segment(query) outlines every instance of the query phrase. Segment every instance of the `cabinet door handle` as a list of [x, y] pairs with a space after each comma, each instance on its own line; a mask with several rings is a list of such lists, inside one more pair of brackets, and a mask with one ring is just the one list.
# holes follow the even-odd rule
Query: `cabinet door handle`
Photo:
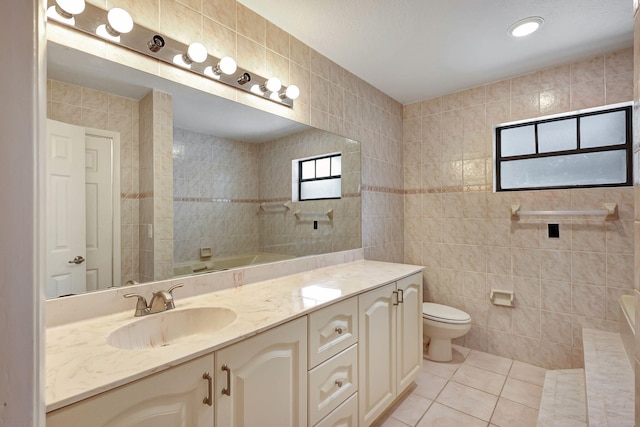
[[394, 296], [395, 298], [394, 302], [393, 300], [393, 305], [396, 306], [398, 305], [399, 301], [398, 292], [393, 290], [392, 295], [393, 293], [392, 300]]
[[340, 336], [343, 332], [343, 331], [342, 327], [336, 327], [335, 329], [335, 333], [336, 331]]
[[203, 399], [203, 403], [212, 406], [213, 402], [212, 401], [212, 379], [211, 375], [207, 372], [205, 373], [204, 373], [202, 378], [207, 380], [208, 384], [208, 396]]
[[398, 303], [404, 303], [403, 289], [399, 289], [398, 292]]
[[230, 368], [225, 364], [223, 364], [221, 368], [222, 370], [227, 372], [227, 380], [226, 385], [227, 386], [222, 389], [222, 394], [229, 396], [231, 396], [231, 368]]

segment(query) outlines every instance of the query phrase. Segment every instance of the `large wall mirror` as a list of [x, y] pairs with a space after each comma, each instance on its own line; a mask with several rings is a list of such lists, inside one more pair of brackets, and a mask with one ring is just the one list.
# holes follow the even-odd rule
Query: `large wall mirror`
[[[309, 255], [361, 248], [360, 143], [133, 69], [49, 42], [48, 46], [47, 119], [47, 298], [171, 278], [200, 274]], [[322, 197], [322, 188], [328, 184], [334, 192], [338, 184], [338, 197]], [[322, 168], [329, 162], [329, 173]]]

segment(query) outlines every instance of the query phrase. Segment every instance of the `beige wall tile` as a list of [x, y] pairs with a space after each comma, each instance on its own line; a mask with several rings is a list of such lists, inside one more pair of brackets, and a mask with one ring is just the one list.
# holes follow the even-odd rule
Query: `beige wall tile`
[[233, 30], [236, 30], [236, 0], [208, 0], [203, 2], [203, 15]]
[[196, 11], [184, 5], [172, 0], [160, 0], [160, 24], [158, 29], [166, 35], [188, 45], [193, 42], [201, 42], [202, 38], [202, 15]]

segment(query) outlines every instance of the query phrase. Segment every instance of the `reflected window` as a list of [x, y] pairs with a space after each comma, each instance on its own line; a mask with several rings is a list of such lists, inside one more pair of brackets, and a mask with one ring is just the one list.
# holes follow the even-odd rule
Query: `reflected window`
[[294, 193], [294, 200], [298, 200], [303, 201], [308, 200], [339, 199], [341, 196], [341, 179], [342, 165], [340, 153], [336, 153], [317, 157], [293, 160], [293, 173], [297, 183], [298, 197], [296, 198]]
[[632, 185], [632, 164], [631, 160], [632, 148], [632, 116], [631, 105], [579, 113], [573, 113], [553, 117], [495, 126], [495, 190], [499, 191]]

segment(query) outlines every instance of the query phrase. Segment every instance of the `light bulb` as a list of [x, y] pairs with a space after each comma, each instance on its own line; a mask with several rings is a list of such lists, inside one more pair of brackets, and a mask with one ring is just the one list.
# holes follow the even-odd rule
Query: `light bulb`
[[189, 63], [185, 61], [185, 54], [176, 54], [173, 59], [173, 63], [179, 66], [186, 68], [191, 68], [191, 62], [189, 62]]
[[132, 30], [134, 25], [133, 20], [131, 16], [126, 10], [119, 8], [114, 8], [109, 11], [107, 17], [108, 22], [106, 26], [106, 29], [108, 33], [115, 37], [119, 36], [120, 34], [124, 34], [128, 33]]
[[198, 42], [194, 42], [189, 45], [186, 55], [185, 62], [189, 63], [192, 62], [200, 63], [204, 62], [207, 58], [208, 54], [205, 46]]
[[226, 56], [221, 59], [218, 65], [218, 67], [222, 73], [226, 74], [227, 75], [231, 75], [236, 72], [237, 68], [237, 66], [236, 62], [233, 58]]
[[281, 100], [277, 92], [272, 92], [269, 96], [270, 99], [274, 101], [280, 102]]
[[112, 36], [107, 29], [107, 25], [104, 24], [100, 25], [96, 28], [96, 34], [101, 37], [118, 43], [120, 42], [120, 36]]
[[270, 77], [266, 82], [261, 89], [266, 90], [273, 92], [278, 92], [282, 86], [281, 81], [276, 77]]
[[75, 25], [75, 19], [72, 15], [70, 18], [66, 18], [61, 15], [58, 11], [56, 6], [52, 6], [47, 9], [46, 17], [62, 23], [73, 26]]
[[208, 66], [204, 69], [203, 73], [207, 76], [214, 79], [219, 80], [220, 78], [220, 74], [216, 74], [213, 67], [212, 66]]
[[74, 15], [79, 14], [83, 12], [85, 8], [85, 0], [56, 0], [56, 8], [59, 15], [64, 18], [70, 18]]
[[298, 98], [300, 94], [300, 92], [299, 88], [295, 85], [291, 85], [289, 86], [288, 86], [285, 92], [285, 96], [290, 99], [294, 100]]
[[252, 86], [250, 90], [253, 93], [261, 96], [263, 95], [263, 91], [261, 89], [259, 85], [256, 84]]

